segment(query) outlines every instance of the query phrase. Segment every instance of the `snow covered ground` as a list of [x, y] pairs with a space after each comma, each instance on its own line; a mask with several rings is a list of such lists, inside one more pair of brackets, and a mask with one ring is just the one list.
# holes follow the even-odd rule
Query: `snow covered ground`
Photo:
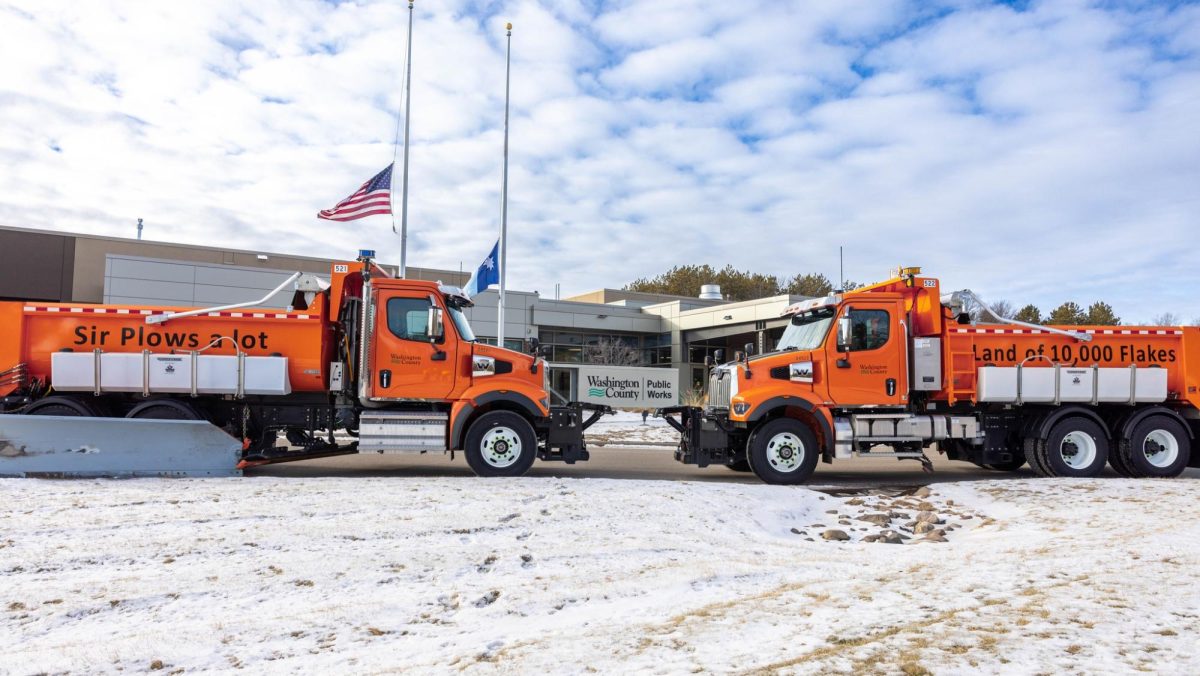
[[641, 413], [619, 411], [615, 414], [603, 416], [591, 427], [587, 430], [586, 437], [589, 445], [617, 445], [628, 447], [674, 445], [678, 443], [679, 434], [661, 418], [655, 418], [652, 413], [644, 422]]
[[[1195, 513], [1200, 484], [1195, 481], [1019, 480], [934, 485], [930, 495], [881, 490], [833, 496], [802, 488], [704, 483], [532, 478], [503, 481], [453, 478], [244, 479], [87, 481], [0, 480], [0, 631], [5, 647], [0, 673], [245, 669], [251, 672], [546, 672], [550, 673], [821, 672], [1199, 672], [1200, 532]], [[902, 544], [868, 543], [886, 530], [905, 538]], [[915, 521], [929, 522], [933, 537], [910, 533]]]

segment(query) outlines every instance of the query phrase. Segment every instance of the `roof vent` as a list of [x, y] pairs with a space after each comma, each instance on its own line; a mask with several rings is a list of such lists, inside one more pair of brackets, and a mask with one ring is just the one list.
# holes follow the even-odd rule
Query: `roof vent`
[[722, 300], [723, 298], [721, 292], [720, 286], [716, 284], [706, 284], [701, 286], [699, 297], [699, 299], [708, 300]]

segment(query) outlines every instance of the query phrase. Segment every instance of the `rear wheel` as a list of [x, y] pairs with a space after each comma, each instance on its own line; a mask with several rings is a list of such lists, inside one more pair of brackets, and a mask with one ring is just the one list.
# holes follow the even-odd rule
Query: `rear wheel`
[[757, 476], [765, 482], [772, 484], [797, 484], [808, 481], [815, 469], [819, 453], [816, 438], [811, 429], [804, 423], [791, 418], [778, 418], [765, 423], [758, 428], [749, 441], [748, 454], [749, 465]]
[[1131, 476], [1141, 477], [1170, 478], [1179, 476], [1188, 465], [1190, 457], [1190, 439], [1185, 428], [1175, 419], [1162, 415], [1153, 415], [1137, 424], [1129, 438], [1121, 440], [1118, 450], [1114, 454], [1129, 470]]
[[138, 404], [126, 414], [126, 418], [168, 420], [204, 420], [205, 416], [197, 409], [188, 403], [170, 399], [149, 400]]
[[1081, 417], [1068, 417], [1056, 423], [1051, 429], [1045, 440], [1031, 439], [1033, 460], [1031, 464], [1040, 475], [1056, 477], [1094, 477], [1100, 474], [1107, 462], [1109, 451], [1107, 432], [1095, 421]]
[[468, 464], [477, 475], [487, 477], [512, 477], [524, 475], [532, 465], [537, 451], [537, 442], [533, 428], [527, 420], [518, 414], [507, 411], [490, 411], [473, 421], [467, 431], [465, 443], [465, 453]]
[[64, 396], [49, 396], [30, 404], [24, 413], [28, 415], [40, 415], [86, 417], [96, 417], [101, 415], [99, 408], [86, 401], [72, 397]]

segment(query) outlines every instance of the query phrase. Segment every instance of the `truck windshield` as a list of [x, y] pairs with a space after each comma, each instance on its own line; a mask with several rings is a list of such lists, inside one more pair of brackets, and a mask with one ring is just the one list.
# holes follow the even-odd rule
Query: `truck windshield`
[[472, 342], [476, 340], [475, 336], [467, 319], [459, 307], [452, 303], [447, 303], [449, 313], [456, 327], [461, 339], [465, 341]]
[[792, 350], [812, 350], [818, 348], [824, 341], [836, 312], [834, 307], [823, 307], [794, 315], [784, 332], [776, 348], [781, 351]]

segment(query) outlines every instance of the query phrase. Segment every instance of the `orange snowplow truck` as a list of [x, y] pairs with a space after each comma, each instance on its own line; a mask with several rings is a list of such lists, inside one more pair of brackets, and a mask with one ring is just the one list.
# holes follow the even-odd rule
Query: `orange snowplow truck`
[[[393, 278], [372, 262], [373, 252], [362, 251], [357, 261], [333, 263], [330, 283], [298, 272], [260, 302], [201, 309], [25, 302], [0, 302], [0, 370], [0, 410], [8, 414], [206, 420], [244, 441], [241, 467], [358, 452], [463, 451], [471, 468], [481, 476], [513, 476], [525, 473], [536, 458], [571, 463], [588, 458], [582, 432], [608, 409], [584, 404], [550, 407], [543, 359], [477, 342], [461, 309], [472, 303], [460, 290], [432, 282]], [[254, 308], [291, 284], [296, 288], [291, 307], [286, 310]], [[279, 434], [285, 435], [288, 445], [277, 445]]]
[[[712, 368], [704, 407], [672, 407], [659, 411], [682, 436], [676, 459], [701, 466], [720, 463], [738, 471], [753, 471], [767, 483], [792, 484], [808, 480], [819, 461], [860, 457], [914, 458], [930, 466], [923, 449], [935, 442], [945, 456], [995, 470], [1014, 471], [1027, 463], [1039, 476], [1096, 477], [1108, 463], [1120, 475], [1132, 477], [1173, 477], [1199, 462], [1190, 453], [1200, 422], [1200, 328], [1109, 326], [1040, 326], [998, 317], [969, 290], [942, 295], [938, 279], [922, 275], [919, 268], [905, 268], [889, 281], [792, 305], [783, 314], [791, 319], [774, 351], [756, 356], [740, 353], [734, 361]], [[997, 324], [971, 323], [971, 308], [993, 317]]]

